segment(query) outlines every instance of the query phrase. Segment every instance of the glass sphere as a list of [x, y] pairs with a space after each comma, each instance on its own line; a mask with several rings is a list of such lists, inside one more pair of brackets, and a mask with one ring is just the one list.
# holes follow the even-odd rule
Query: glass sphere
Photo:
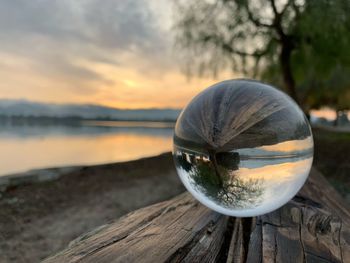
[[300, 190], [307, 178], [312, 164], [313, 156], [313, 142], [312, 133], [308, 122], [302, 111], [294, 101], [284, 93], [266, 84], [251, 80], [239, 80], [223, 81], [208, 88], [196, 96], [181, 113], [176, 124], [174, 137], [173, 154], [177, 171], [183, 183], [189, 192], [204, 205], [216, 211], [227, 215], [241, 217], [255, 216], [267, 213], [280, 207], [289, 201]]

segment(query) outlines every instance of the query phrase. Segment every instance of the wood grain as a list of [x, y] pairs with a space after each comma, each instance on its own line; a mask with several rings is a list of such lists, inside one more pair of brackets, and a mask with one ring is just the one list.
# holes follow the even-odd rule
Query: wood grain
[[281, 92], [265, 84], [249, 80], [228, 80], [217, 84], [209, 88], [195, 97], [179, 116], [175, 130], [175, 144], [182, 146], [196, 144], [198, 148], [215, 150], [217, 152], [223, 152], [241, 148], [247, 148], [258, 147], [264, 145], [270, 145], [289, 140], [304, 139], [311, 135], [310, 129], [302, 112], [294, 102]]
[[46, 261], [49, 262], [157, 262], [174, 261], [193, 262], [193, 258], [206, 262], [212, 262], [218, 255], [221, 248], [228, 218], [212, 211], [199, 204], [190, 195], [186, 193], [172, 200], [139, 210], [129, 214], [116, 222], [80, 238], [72, 243], [67, 250]]
[[44, 262], [220, 262], [350, 262], [350, 239], [349, 210], [345, 202], [317, 171], [313, 169], [307, 183], [297, 196], [283, 207], [271, 213], [255, 218], [231, 218], [217, 213], [208, 209], [196, 201], [187, 192], [171, 200], [138, 210], [127, 215], [115, 222], [102, 227], [79, 238], [71, 243], [68, 248], [49, 258]]

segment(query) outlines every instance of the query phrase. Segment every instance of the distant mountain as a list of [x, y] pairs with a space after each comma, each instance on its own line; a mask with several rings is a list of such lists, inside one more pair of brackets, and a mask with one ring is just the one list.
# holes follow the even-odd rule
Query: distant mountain
[[180, 109], [120, 109], [89, 104], [85, 104], [81, 105], [77, 104], [56, 104], [40, 103], [23, 100], [0, 100], [0, 116], [15, 117], [40, 117], [65, 118], [76, 117], [86, 119], [105, 119], [122, 120], [169, 121], [175, 121], [180, 113]]

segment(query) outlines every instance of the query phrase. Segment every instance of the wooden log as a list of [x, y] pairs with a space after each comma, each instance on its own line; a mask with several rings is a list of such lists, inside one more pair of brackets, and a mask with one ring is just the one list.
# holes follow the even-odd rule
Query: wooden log
[[67, 249], [49, 258], [44, 262], [350, 262], [350, 211], [347, 205], [336, 192], [314, 168], [307, 183], [296, 197], [283, 207], [271, 213], [255, 218], [233, 218], [222, 215], [208, 209], [196, 201], [187, 192], [171, 200], [135, 211], [112, 223], [80, 237], [71, 243]]
[[247, 262], [350, 262], [350, 210], [348, 205], [335, 190], [317, 170], [312, 169], [309, 179], [305, 185], [294, 199], [279, 209], [271, 213], [258, 217], [256, 225], [250, 236], [249, 248], [247, 255]]
[[[242, 80], [228, 80], [215, 84], [197, 95], [179, 116], [175, 130], [174, 139], [175, 145], [206, 153], [210, 150], [217, 152], [228, 152], [236, 149], [249, 148], [254, 148], [262, 146], [271, 145], [291, 140], [311, 139], [311, 130], [304, 118], [303, 114], [296, 104], [285, 95], [268, 85], [251, 80]], [[307, 147], [312, 149], [312, 143]]]

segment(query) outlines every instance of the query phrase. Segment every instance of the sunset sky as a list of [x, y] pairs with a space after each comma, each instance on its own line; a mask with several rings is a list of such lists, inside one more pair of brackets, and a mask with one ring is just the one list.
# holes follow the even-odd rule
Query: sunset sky
[[[190, 81], [182, 71], [180, 53], [174, 47], [174, 37], [173, 22], [176, 15], [173, 11], [173, 0], [73, 0], [54, 0], [50, 1], [34, 0], [7, 0], [0, 3], [0, 99], [24, 99], [38, 102], [59, 103], [89, 103], [121, 108], [182, 108], [199, 92], [219, 80], [242, 77], [239, 73], [222, 73], [218, 79], [193, 77]], [[335, 112], [329, 109], [325, 114], [324, 110], [312, 113], [334, 120]]]
[[[42, 102], [67, 103], [91, 103], [123, 108], [183, 107], [197, 92], [219, 80], [194, 78], [189, 81], [181, 70], [180, 61], [174, 49], [172, 23], [172, 1], [164, 0], [103, 0], [59, 0], [55, 1], [25, 0], [1, 1], [0, 16], [0, 99], [24, 99]], [[239, 74], [227, 74], [220, 79], [235, 78]]]

